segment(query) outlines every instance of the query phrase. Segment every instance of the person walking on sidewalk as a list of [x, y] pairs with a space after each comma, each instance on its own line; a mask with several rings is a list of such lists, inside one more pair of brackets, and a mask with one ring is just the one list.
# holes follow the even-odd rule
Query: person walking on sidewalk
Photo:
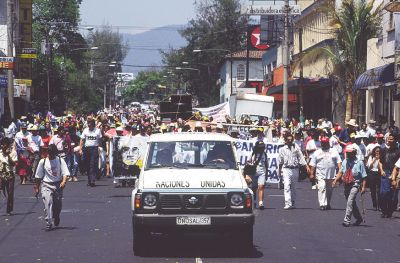
[[321, 149], [316, 150], [311, 158], [310, 163], [310, 179], [313, 180], [315, 176], [317, 180], [318, 190], [318, 197], [320, 208], [320, 210], [330, 210], [331, 208], [330, 203], [333, 190], [332, 186], [332, 182], [335, 177], [336, 169], [340, 170], [341, 166], [341, 159], [336, 149], [330, 147], [329, 137], [323, 137], [320, 139], [321, 145]]
[[294, 209], [295, 207], [296, 191], [295, 186], [299, 176], [299, 167], [304, 165], [309, 175], [309, 168], [301, 151], [294, 143], [294, 138], [292, 134], [288, 133], [285, 137], [285, 146], [279, 149], [279, 171], [282, 176], [284, 185], [284, 194], [285, 204], [284, 209]]
[[14, 196], [14, 184], [15, 182], [14, 167], [17, 161], [17, 154], [15, 150], [11, 147], [12, 143], [12, 139], [6, 137], [2, 138], [0, 143], [1, 147], [0, 156], [0, 190], [3, 191], [4, 196], [6, 196], [7, 200], [7, 205], [6, 212], [9, 216], [13, 210]]
[[67, 178], [70, 174], [68, 168], [64, 159], [57, 156], [58, 152], [57, 147], [53, 144], [49, 146], [48, 153], [48, 157], [40, 160], [35, 175], [36, 182], [35, 189], [36, 195], [38, 195], [40, 187], [44, 205], [46, 225], [46, 230], [51, 230], [53, 227], [53, 222], [56, 227], [60, 224], [60, 214], [62, 207], [63, 190], [67, 182]]
[[356, 203], [356, 198], [361, 186], [361, 194], [365, 193], [366, 184], [366, 180], [367, 174], [363, 162], [356, 158], [357, 150], [352, 144], [346, 146], [345, 150], [346, 158], [343, 162], [342, 166], [333, 182], [332, 181], [332, 186], [335, 186], [339, 180], [339, 179], [343, 177], [344, 187], [344, 191], [345, 197], [347, 201], [344, 222], [341, 224], [345, 227], [349, 227], [351, 224], [351, 218], [353, 214], [356, 220], [352, 225], [356, 226], [360, 225], [363, 221], [363, 219], [359, 211], [358, 207]]

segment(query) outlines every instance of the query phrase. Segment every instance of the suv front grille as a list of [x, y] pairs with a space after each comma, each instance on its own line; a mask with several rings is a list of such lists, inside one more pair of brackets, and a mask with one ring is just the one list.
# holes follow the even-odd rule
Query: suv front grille
[[187, 209], [201, 209], [201, 208], [203, 204], [203, 196], [199, 195], [186, 195], [184, 196], [183, 196], [186, 210]]
[[169, 213], [179, 210], [182, 212], [191, 213], [197, 213], [201, 212], [208, 213], [224, 212], [228, 208], [227, 201], [227, 196], [223, 194], [201, 194], [187, 195], [189, 194], [181, 195], [169, 194], [165, 194], [160, 196], [159, 209], [164, 212]]
[[226, 199], [224, 195], [208, 195], [206, 199], [205, 208], [210, 209], [225, 209], [226, 207]]
[[181, 203], [181, 199], [179, 195], [165, 195], [161, 197], [160, 204], [161, 209], [181, 209], [182, 204]]

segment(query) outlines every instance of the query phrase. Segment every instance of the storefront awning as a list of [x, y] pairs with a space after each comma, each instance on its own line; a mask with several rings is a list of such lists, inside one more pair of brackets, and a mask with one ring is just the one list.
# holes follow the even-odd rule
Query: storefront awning
[[361, 74], [356, 80], [353, 89], [357, 90], [370, 89], [375, 89], [381, 87], [393, 86], [395, 84], [394, 75], [394, 63], [390, 63], [382, 66], [370, 69]]
[[[266, 94], [266, 95], [281, 94], [282, 94], [283, 90], [283, 85], [279, 85], [277, 86], [276, 86], [269, 88]], [[298, 81], [297, 79], [293, 79], [288, 81], [288, 93], [297, 93], [296, 90], [297, 85]]]

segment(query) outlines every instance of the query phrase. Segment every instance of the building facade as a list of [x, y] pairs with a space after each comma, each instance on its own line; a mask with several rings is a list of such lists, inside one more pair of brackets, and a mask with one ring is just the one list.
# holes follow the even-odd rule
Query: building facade
[[231, 94], [243, 93], [258, 94], [262, 94], [263, 75], [262, 56], [266, 51], [249, 51], [249, 82], [247, 87], [246, 84], [246, 63], [247, 53], [245, 49], [244, 51], [235, 52], [230, 55], [226, 56], [220, 69], [220, 78], [219, 82], [220, 90], [220, 103], [227, 102]]
[[396, 51], [400, 46], [396, 47], [396, 42], [399, 43], [400, 39], [400, 15], [395, 13], [400, 11], [400, 9], [395, 5], [400, 6], [398, 1], [382, 0], [374, 2], [376, 7], [382, 5], [386, 10], [382, 12], [381, 33], [377, 38], [369, 39], [367, 47], [368, 51], [367, 62], [367, 71], [360, 75], [355, 82], [354, 89], [359, 91], [363, 96], [363, 105], [362, 103], [363, 116], [362, 121], [368, 122], [371, 120], [375, 120], [385, 128], [391, 120], [395, 120], [397, 126], [400, 121], [400, 111], [399, 92], [397, 82], [395, 74], [399, 72], [398, 66], [399, 55], [396, 55]]

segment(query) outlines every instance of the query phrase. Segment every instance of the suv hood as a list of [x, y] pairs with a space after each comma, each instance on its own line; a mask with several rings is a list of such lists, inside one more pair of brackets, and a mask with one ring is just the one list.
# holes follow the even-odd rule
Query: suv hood
[[227, 188], [237, 188], [242, 189], [244, 188], [242, 179], [239, 170], [205, 169], [178, 169], [160, 168], [145, 171], [142, 175], [143, 177], [143, 188], [158, 189], [203, 189], [218, 188], [222, 189]]

